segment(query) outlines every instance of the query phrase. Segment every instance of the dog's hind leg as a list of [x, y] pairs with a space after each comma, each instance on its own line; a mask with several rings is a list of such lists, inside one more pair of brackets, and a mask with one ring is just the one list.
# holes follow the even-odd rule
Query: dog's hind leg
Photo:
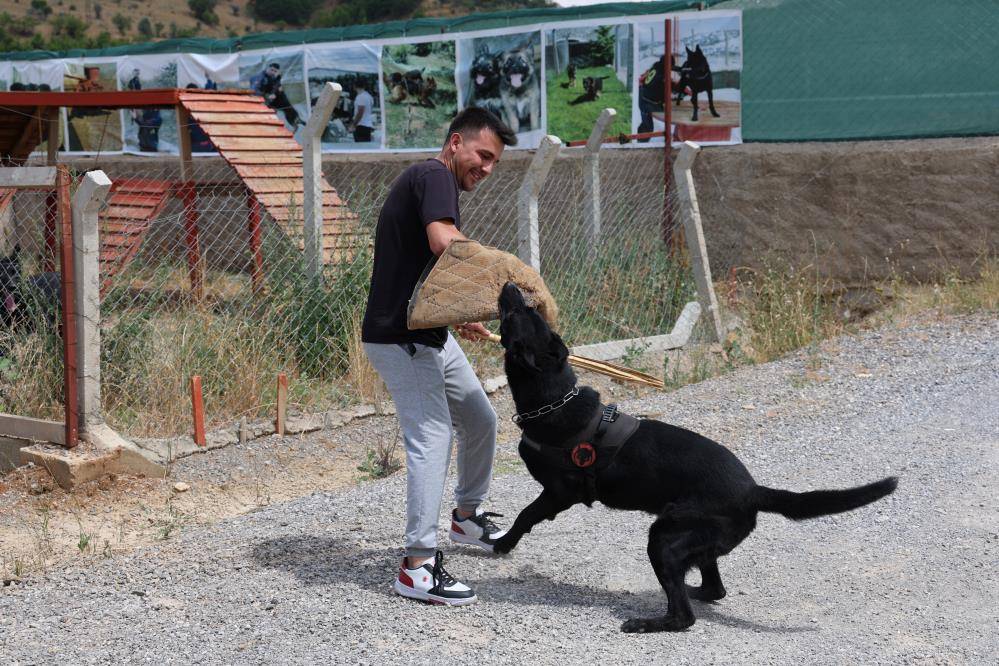
[[701, 575], [701, 585], [698, 587], [686, 586], [688, 597], [702, 601], [714, 601], [719, 600], [725, 597], [727, 593], [721, 579], [717, 564], [717, 560], [711, 560], [710, 562], [699, 564], [699, 568]]
[[510, 552], [524, 535], [530, 532], [533, 527], [544, 520], [554, 520], [557, 514], [571, 507], [575, 502], [560, 497], [547, 490], [543, 490], [537, 498], [521, 511], [505, 535], [496, 540], [493, 551], [498, 554], [504, 554]]
[[667, 615], [660, 617], [630, 619], [623, 623], [621, 630], [628, 633], [640, 632], [679, 631], [685, 630], [694, 624], [695, 619], [687, 593], [684, 576], [691, 563], [701, 559], [707, 554], [713, 551], [715, 542], [714, 528], [691, 526], [688, 519], [684, 519], [682, 525], [677, 523], [673, 516], [666, 515], [657, 520], [650, 529], [648, 548], [648, 554], [657, 577], [667, 596], [668, 604]]
[[691, 120], [692, 122], [696, 122], [698, 119], [698, 112], [699, 108], [698, 103], [698, 91], [692, 88], [691, 100], [693, 108], [693, 112]]

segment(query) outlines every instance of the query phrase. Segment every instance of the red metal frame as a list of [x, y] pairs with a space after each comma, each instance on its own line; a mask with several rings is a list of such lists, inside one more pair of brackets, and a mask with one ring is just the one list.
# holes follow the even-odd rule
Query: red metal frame
[[[153, 89], [134, 91], [53, 92], [0, 92], [0, 106], [9, 107], [97, 107], [109, 109], [172, 106], [179, 104], [185, 89]], [[250, 97], [257, 95], [251, 91], [199, 91], [199, 95], [211, 94], [226, 95], [236, 95]]]
[[675, 234], [673, 233], [674, 221], [671, 183], [672, 179], [672, 105], [671, 101], [672, 85], [672, 51], [673, 47], [672, 32], [672, 19], [664, 19], [664, 120], [664, 196], [662, 228], [662, 236], [672, 253], [675, 249]]
[[260, 205], [253, 193], [247, 191], [248, 219], [249, 246], [251, 257], [251, 281], [253, 292], [258, 295], [263, 286], [263, 264], [261, 220]]
[[60, 236], [60, 263], [62, 290], [62, 318], [61, 322], [63, 345], [65, 440], [65, 447], [74, 448], [78, 443], [78, 427], [79, 421], [77, 367], [77, 346], [75, 316], [75, 284], [70, 189], [71, 177], [67, 166], [61, 164], [57, 169], [55, 195]]

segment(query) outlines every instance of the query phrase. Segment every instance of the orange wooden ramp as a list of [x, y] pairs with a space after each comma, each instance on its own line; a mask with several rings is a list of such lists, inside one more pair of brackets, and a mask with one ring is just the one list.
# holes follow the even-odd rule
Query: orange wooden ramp
[[[255, 199], [285, 231], [303, 247], [303, 184], [302, 149], [273, 109], [269, 108], [260, 97], [247, 94], [192, 90], [183, 90], [179, 92], [179, 102], [208, 136], [222, 157], [233, 167]], [[358, 216], [350, 211], [332, 186], [323, 178], [321, 182], [323, 219], [322, 242], [324, 263], [337, 263], [350, 260], [367, 241], [360, 229]]]
[[101, 291], [102, 297], [111, 285], [115, 275], [122, 271], [136, 255], [150, 223], [164, 208], [172, 190], [172, 182], [161, 180], [130, 179], [113, 182], [108, 198], [106, 209], [101, 212], [99, 222]]

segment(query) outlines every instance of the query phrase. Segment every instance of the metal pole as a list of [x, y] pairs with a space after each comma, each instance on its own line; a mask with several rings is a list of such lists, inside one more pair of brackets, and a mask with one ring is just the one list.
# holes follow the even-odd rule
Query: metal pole
[[672, 19], [664, 19], [664, 52], [663, 59], [664, 81], [664, 159], [663, 201], [662, 236], [664, 241], [672, 250], [674, 242], [673, 235], [674, 220], [673, 215], [673, 204], [670, 185], [672, 181], [672, 169], [671, 154], [672, 146], [671, 89], [672, 67]]

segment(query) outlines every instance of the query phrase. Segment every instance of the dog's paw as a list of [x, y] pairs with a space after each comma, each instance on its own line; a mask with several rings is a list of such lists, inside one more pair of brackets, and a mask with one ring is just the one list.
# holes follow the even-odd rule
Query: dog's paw
[[507, 554], [513, 550], [517, 544], [516, 540], [509, 537], [509, 535], [505, 535], [494, 542], [493, 547], [493, 552], [496, 554], [503, 555]]
[[673, 616], [663, 616], [665, 617], [645, 618], [636, 618], [630, 619], [624, 622], [621, 627], [621, 631], [625, 633], [647, 633], [669, 631], [683, 631], [693, 625], [695, 621], [693, 617], [686, 619], [680, 618]]

